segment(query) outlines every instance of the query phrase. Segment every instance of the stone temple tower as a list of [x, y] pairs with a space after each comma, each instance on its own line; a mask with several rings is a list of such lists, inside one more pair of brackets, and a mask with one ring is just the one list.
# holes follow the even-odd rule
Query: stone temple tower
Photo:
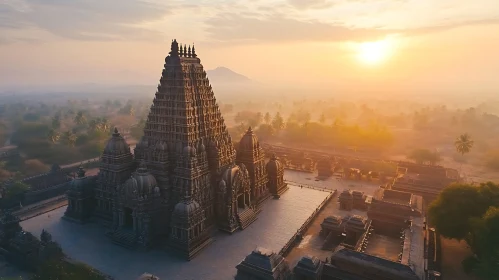
[[216, 191], [214, 186], [218, 186], [223, 172], [234, 164], [236, 155], [231, 139], [218, 106], [210, 83], [193, 46], [182, 46], [175, 39], [171, 45], [171, 51], [166, 58], [160, 81], [146, 122], [143, 138], [135, 150], [135, 158], [145, 161], [149, 170], [155, 175], [162, 195], [167, 202], [171, 214], [164, 220], [171, 224], [170, 245], [189, 258], [203, 246], [209, 243], [203, 236], [218, 223], [216, 213]]

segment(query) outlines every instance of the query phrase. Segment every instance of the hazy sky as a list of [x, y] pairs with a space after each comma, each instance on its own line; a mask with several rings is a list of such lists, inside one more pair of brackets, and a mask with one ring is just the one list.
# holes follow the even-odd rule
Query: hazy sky
[[[373, 87], [388, 88], [481, 91], [499, 91], [499, 0], [224, 0], [33, 0], [0, 0], [0, 86], [50, 84], [98, 83], [109, 84], [157, 84], [172, 38], [187, 44], [195, 42], [198, 54], [207, 70], [223, 65], [262, 83], [288, 84], [310, 88], [334, 86], [360, 90]], [[384, 60], [374, 65], [363, 63], [357, 58], [360, 43], [380, 40], [389, 41], [389, 52]]]

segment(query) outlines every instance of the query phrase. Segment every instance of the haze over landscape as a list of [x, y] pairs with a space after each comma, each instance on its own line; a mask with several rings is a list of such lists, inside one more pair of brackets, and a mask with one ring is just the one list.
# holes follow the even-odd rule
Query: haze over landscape
[[[470, 92], [488, 94], [498, 90], [495, 74], [499, 71], [499, 17], [499, 6], [495, 0], [460, 0], [456, 1], [386, 0], [360, 1], [353, 0], [225, 1], [137, 1], [133, 0], [87, 1], [60, 1], [4, 0], [0, 5], [0, 62], [0, 80], [2, 88], [23, 88], [44, 85], [78, 85], [90, 83], [106, 85], [153, 85], [157, 83], [158, 73], [172, 37], [176, 37], [181, 43], [195, 44], [206, 68], [226, 67], [271, 87], [320, 89], [338, 93], [342, 90], [393, 93], [429, 91], [434, 92]], [[382, 42], [383, 61], [372, 64], [360, 60], [365, 42]]]
[[0, 278], [39, 280], [92, 280], [189, 279], [214, 280], [226, 279], [419, 280], [499, 280], [499, 0], [37, 0], [0, 0]]

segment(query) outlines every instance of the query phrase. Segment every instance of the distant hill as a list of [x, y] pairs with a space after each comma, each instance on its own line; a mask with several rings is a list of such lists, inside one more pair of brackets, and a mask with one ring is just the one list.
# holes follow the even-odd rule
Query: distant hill
[[207, 74], [210, 81], [216, 84], [231, 84], [248, 83], [252, 83], [253, 81], [247, 77], [241, 74], [237, 73], [230, 69], [225, 67], [218, 67], [210, 71], [208, 69]]

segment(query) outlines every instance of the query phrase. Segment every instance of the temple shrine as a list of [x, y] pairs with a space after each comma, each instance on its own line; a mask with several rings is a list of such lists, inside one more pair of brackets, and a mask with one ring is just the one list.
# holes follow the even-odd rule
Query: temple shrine
[[194, 46], [183, 46], [173, 39], [146, 123], [143, 136], [132, 154], [129, 145], [116, 128], [102, 154], [99, 174], [94, 178], [86, 178], [82, 169], [68, 191], [69, 204], [65, 215], [67, 219], [82, 222], [94, 220], [112, 228], [107, 234], [114, 243], [130, 248], [148, 248], [167, 244], [170, 251], [175, 252], [190, 260], [212, 241], [212, 230], [217, 229], [230, 233], [246, 228], [257, 219], [261, 203], [270, 196], [277, 198], [288, 188], [283, 179], [284, 167], [276, 157], [272, 156], [269, 162], [265, 164], [265, 154], [254, 132], [250, 127], [239, 143], [237, 154], [220, 111], [211, 86]]

